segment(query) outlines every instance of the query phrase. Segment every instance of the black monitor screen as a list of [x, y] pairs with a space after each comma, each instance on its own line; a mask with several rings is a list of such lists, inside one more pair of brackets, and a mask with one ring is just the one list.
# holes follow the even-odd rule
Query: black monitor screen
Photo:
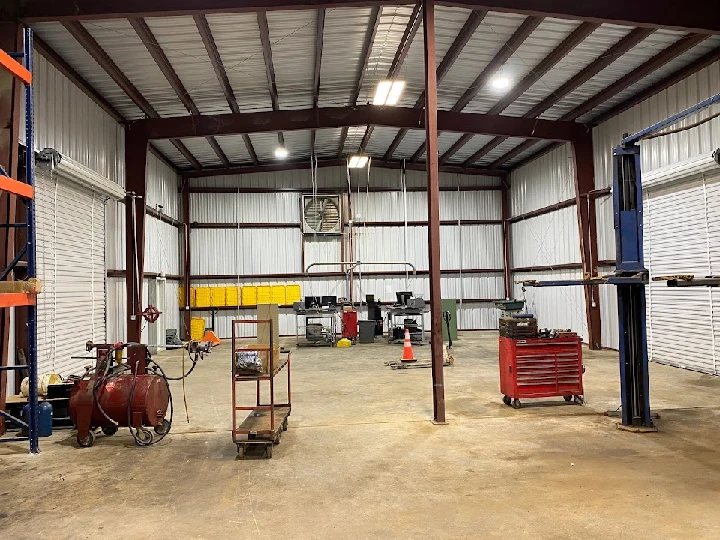
[[400, 305], [407, 305], [407, 303], [408, 299], [412, 297], [412, 292], [408, 292], [407, 291], [403, 292], [396, 292], [397, 302]]
[[325, 307], [332, 307], [337, 306], [337, 296], [322, 296], [321, 301], [321, 305]]
[[306, 296], [305, 299], [305, 308], [308, 309], [315, 307], [319, 307], [321, 304], [321, 297], [317, 296]]

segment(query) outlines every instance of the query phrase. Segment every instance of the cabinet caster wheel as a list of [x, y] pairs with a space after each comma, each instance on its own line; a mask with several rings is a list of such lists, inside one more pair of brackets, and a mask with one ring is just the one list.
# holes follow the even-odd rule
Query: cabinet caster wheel
[[564, 396], [564, 400], [567, 402], [569, 402], [573, 400], [573, 396]]
[[520, 409], [522, 405], [519, 399], [514, 399], [512, 402], [512, 407], [515, 409]]
[[266, 446], [266, 451], [265, 449], [266, 457], [268, 458], [272, 458], [273, 449], [273, 445], [271, 444], [267, 445]]
[[93, 431], [89, 431], [87, 435], [83, 438], [77, 437], [76, 439], [79, 445], [84, 448], [89, 448], [94, 444], [95, 440], [95, 435]]
[[579, 405], [583, 405], [584, 404], [584, 400], [583, 396], [578, 395], [574, 397], [574, 402]]
[[102, 428], [102, 432], [107, 436], [112, 436], [116, 433], [118, 429], [117, 426], [107, 426]]
[[506, 396], [503, 396], [502, 400], [505, 405], [510, 406], [512, 402], [511, 398], [509, 396], [505, 395]]
[[167, 419], [163, 419], [162, 423], [154, 427], [154, 430], [156, 434], [163, 436], [167, 434], [170, 430], [171, 424]]

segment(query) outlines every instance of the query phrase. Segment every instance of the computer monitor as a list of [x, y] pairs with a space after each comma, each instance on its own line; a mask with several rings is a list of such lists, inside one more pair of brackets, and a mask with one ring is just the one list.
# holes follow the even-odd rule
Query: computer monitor
[[306, 296], [305, 299], [305, 308], [308, 309], [321, 306], [321, 297], [317, 296]]
[[407, 303], [408, 299], [412, 297], [412, 292], [406, 291], [402, 292], [396, 292], [397, 302], [398, 304], [403, 306], [407, 305]]
[[337, 306], [337, 296], [322, 296], [321, 299], [321, 305], [324, 307], [333, 307]]

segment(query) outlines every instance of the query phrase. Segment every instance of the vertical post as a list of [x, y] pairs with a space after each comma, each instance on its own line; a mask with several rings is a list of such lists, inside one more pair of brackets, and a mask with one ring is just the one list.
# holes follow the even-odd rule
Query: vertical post
[[134, 130], [131, 125], [125, 127], [125, 145], [126, 197], [126, 279], [127, 301], [127, 341], [133, 343], [140, 343], [141, 339], [142, 319], [141, 314], [143, 310], [142, 301], [144, 270], [144, 242], [146, 191], [146, 166], [148, 141], [144, 133]]
[[188, 178], [183, 178], [182, 183], [183, 240], [183, 277], [184, 299], [183, 313], [184, 329], [184, 340], [190, 340], [190, 334], [191, 312], [190, 309], [190, 295], [191, 283], [190, 274], [191, 270], [190, 265], [190, 209], [189, 182]]
[[[21, 81], [5, 70], [0, 68], [0, 164], [11, 178], [18, 179], [18, 145], [21, 116]], [[23, 50], [22, 34], [20, 25], [14, 22], [0, 22], [0, 49], [10, 52]], [[9, 365], [10, 352], [9, 348], [10, 336], [10, 308], [0, 309], [0, 367]], [[14, 259], [16, 252], [14, 227], [0, 228], [0, 265], [3, 269]], [[0, 193], [0, 224], [14, 224], [16, 220], [17, 196], [9, 193]], [[0, 409], [4, 409], [7, 390], [7, 372], [0, 369]], [[0, 416], [0, 435], [5, 434], [5, 420]], [[7, 278], [12, 279], [12, 272]]]
[[514, 297], [511, 270], [510, 230], [511, 225], [509, 221], [510, 216], [509, 201], [509, 179], [506, 174], [501, 180], [502, 191], [501, 192], [502, 224], [503, 246], [504, 274], [505, 298], [508, 300]]
[[434, 24], [434, 0], [422, 0], [424, 34], [425, 78], [425, 108], [427, 195], [428, 199], [428, 228], [431, 328], [431, 343], [434, 423], [445, 423], [445, 409], [443, 355], [441, 302], [440, 258], [439, 178], [438, 165], [437, 100], [436, 55]]
[[[589, 131], [586, 135], [575, 139], [572, 143], [575, 167], [575, 182], [576, 204], [583, 274], [587, 276], [598, 275], [597, 233], [595, 204], [595, 199], [588, 194], [594, 189], [594, 164], [592, 135]], [[592, 351], [601, 348], [601, 324], [599, 290], [597, 285], [584, 285], [588, 329], [589, 347]]]

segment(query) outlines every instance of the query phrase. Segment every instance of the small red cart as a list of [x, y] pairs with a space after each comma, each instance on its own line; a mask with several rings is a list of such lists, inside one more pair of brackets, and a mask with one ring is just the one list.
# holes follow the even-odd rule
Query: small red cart
[[[264, 446], [265, 456], [271, 459], [273, 445], [279, 444], [282, 432], [287, 430], [288, 420], [291, 410], [291, 377], [290, 362], [291, 352], [281, 351], [277, 362], [273, 361], [272, 320], [232, 320], [232, 326], [232, 438], [237, 447], [238, 455], [244, 455], [249, 446], [256, 445]], [[241, 324], [257, 324], [260, 323], [270, 323], [270, 344], [240, 346], [236, 327]], [[268, 355], [268, 369], [261, 373], [250, 373], [238, 369], [236, 355], [239, 350], [245, 353], [255, 352]], [[238, 384], [242, 383], [255, 382], [255, 406], [238, 406]], [[285, 368], [287, 375], [287, 402], [275, 403], [275, 377]], [[269, 403], [261, 403], [261, 385], [264, 381], [269, 383]], [[237, 411], [249, 411], [248, 416], [238, 424]]]
[[578, 404], [583, 404], [583, 371], [581, 337], [573, 335], [551, 338], [520, 339], [504, 337], [499, 337], [500, 388], [504, 403], [517, 409], [521, 407], [521, 399], [528, 398], [563, 397], [568, 402], [573, 401]]

